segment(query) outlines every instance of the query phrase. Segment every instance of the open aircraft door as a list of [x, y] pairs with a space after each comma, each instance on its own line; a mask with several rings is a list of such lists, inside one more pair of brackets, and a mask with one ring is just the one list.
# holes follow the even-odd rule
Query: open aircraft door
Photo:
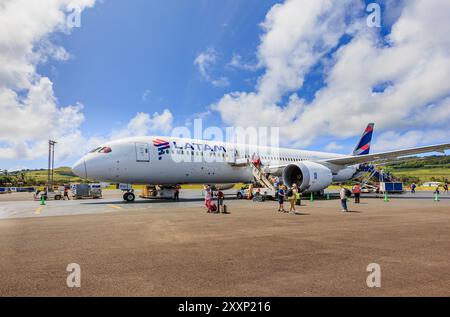
[[230, 164], [236, 164], [237, 154], [236, 148], [234, 144], [230, 144], [226, 146], [227, 158], [227, 162]]
[[137, 143], [135, 144], [136, 150], [136, 158], [137, 162], [149, 162], [150, 160], [150, 148], [148, 143]]

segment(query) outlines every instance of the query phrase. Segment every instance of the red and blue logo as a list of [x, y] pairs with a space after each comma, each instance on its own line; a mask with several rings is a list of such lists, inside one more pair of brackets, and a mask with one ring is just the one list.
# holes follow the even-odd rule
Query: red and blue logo
[[358, 144], [353, 152], [353, 155], [356, 156], [362, 155], [366, 155], [370, 153], [370, 146], [373, 134], [374, 128], [374, 124], [370, 123], [365, 130], [358, 143]]
[[154, 141], [153, 139], [153, 144], [156, 148], [157, 146], [158, 152], [159, 160], [161, 160], [163, 155], [166, 153], [166, 150], [170, 149], [170, 143], [164, 140], [160, 139], [155, 139]]

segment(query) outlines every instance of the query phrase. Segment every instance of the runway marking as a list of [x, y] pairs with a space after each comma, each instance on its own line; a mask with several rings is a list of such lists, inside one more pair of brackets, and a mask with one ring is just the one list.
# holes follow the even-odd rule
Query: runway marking
[[35, 209], [35, 213], [36, 215], [40, 215], [42, 210], [42, 207], [39, 207]]
[[112, 208], [120, 210], [121, 209], [123, 208], [115, 205], [109, 204], [107, 206]]

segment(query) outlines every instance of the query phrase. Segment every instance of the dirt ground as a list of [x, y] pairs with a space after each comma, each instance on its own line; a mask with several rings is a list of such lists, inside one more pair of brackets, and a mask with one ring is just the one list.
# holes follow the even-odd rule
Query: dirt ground
[[[294, 215], [277, 213], [275, 202], [257, 203], [234, 200], [228, 202], [231, 215], [206, 214], [201, 205], [172, 208], [170, 202], [159, 208], [153, 208], [152, 202], [114, 209], [111, 213], [0, 220], [0, 295], [51, 296], [102, 296], [107, 295], [132, 296], [310, 296], [315, 295], [342, 296], [405, 296], [450, 296], [450, 199], [435, 202], [431, 199], [394, 199], [387, 203], [380, 199], [366, 199], [358, 206], [350, 205], [352, 213], [340, 213], [338, 200], [308, 202]], [[78, 263], [81, 268], [81, 288], [68, 288], [66, 283], [68, 263]], [[367, 267], [372, 262], [381, 266], [381, 288], [369, 288], [366, 283]]]

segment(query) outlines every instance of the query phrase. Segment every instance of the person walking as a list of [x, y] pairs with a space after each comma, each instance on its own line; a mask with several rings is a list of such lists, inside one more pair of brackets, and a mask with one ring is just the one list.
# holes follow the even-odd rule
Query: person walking
[[445, 194], [446, 192], [447, 196], [449, 194], [449, 190], [448, 183], [445, 183], [443, 186], [443, 190]]
[[361, 188], [359, 183], [358, 183], [354, 185], [352, 190], [354, 195], [356, 205], [357, 204], [361, 203], [360, 202]]
[[347, 191], [343, 184], [340, 184], [340, 193], [339, 191], [341, 201], [342, 211], [343, 212], [348, 212], [347, 203]]
[[416, 184], [413, 182], [411, 185], [411, 194], [415, 194]]
[[295, 206], [297, 198], [298, 191], [297, 186], [295, 183], [290, 190], [289, 193], [288, 197], [290, 204], [290, 208], [289, 212], [292, 214], [295, 214], [296, 211]]
[[64, 194], [63, 199], [64, 201], [67, 197], [68, 200], [70, 200], [70, 198], [68, 194], [69, 193], [69, 189], [68, 187], [64, 187]]
[[205, 205], [207, 209], [207, 213], [211, 213], [212, 205], [212, 190], [210, 186], [209, 185], [205, 187]]
[[287, 212], [284, 209], [284, 205], [285, 191], [284, 186], [280, 186], [278, 190], [278, 199], [279, 207], [278, 211], [281, 212]]

